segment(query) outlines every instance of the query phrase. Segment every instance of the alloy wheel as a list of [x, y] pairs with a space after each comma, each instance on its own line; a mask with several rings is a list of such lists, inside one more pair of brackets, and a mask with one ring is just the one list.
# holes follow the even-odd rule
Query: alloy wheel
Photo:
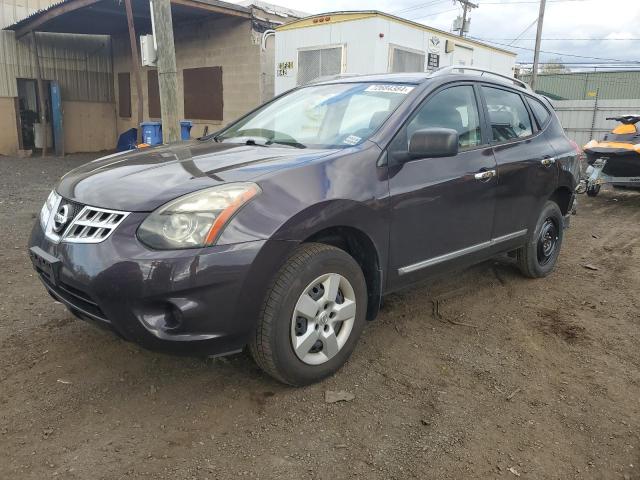
[[309, 365], [320, 365], [330, 360], [340, 351], [347, 341], [353, 328], [356, 312], [356, 301], [354, 289], [348, 280], [340, 274], [334, 273], [328, 273], [318, 277], [304, 289], [295, 306], [291, 322], [291, 343], [296, 356], [303, 362]]

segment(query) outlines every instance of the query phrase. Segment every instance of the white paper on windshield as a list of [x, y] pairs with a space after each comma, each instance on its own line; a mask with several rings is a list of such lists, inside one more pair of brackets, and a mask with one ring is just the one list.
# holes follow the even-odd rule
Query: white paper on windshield
[[350, 145], [355, 145], [361, 141], [361, 137], [359, 137], [354, 135], [350, 135], [344, 139], [343, 142], [344, 143]]
[[370, 92], [396, 93], [406, 95], [411, 92], [414, 88], [413, 86], [399, 85], [383, 84], [378, 85], [372, 85], [366, 88], [365, 91]]

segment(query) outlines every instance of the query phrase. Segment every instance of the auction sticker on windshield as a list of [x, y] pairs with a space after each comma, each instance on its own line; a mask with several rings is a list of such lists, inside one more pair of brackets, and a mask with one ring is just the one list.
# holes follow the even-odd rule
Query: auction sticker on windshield
[[370, 92], [398, 93], [401, 94], [406, 95], [411, 92], [414, 88], [413, 86], [399, 85], [382, 84], [380, 85], [372, 85], [366, 88], [365, 91]]
[[355, 145], [361, 141], [361, 137], [359, 137], [354, 135], [350, 135], [344, 139], [343, 142], [344, 143], [350, 145]]

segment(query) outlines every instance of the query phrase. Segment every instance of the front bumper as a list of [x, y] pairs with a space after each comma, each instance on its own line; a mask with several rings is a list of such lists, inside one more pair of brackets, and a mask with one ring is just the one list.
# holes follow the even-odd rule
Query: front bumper
[[138, 241], [135, 232], [145, 215], [132, 213], [106, 241], [96, 244], [53, 243], [46, 238], [38, 222], [34, 226], [29, 243], [32, 260], [37, 254], [58, 262], [53, 277], [34, 261], [34, 266], [43, 284], [54, 298], [63, 303], [78, 317], [115, 330], [118, 334], [149, 349], [199, 355], [218, 355], [242, 350], [255, 326], [266, 286], [280, 259], [291, 247], [290, 242], [259, 240], [231, 245], [216, 246], [205, 249], [173, 251], [152, 251]]

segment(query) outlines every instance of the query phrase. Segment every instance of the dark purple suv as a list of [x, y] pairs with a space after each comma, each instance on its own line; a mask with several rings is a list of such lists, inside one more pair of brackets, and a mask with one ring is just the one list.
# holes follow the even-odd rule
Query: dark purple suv
[[30, 254], [35, 268], [49, 293], [77, 316], [111, 328], [125, 338], [150, 348], [200, 355], [230, 354], [248, 347], [256, 362], [279, 381], [294, 385], [309, 384], [335, 372], [351, 354], [366, 322], [375, 318], [384, 295], [441, 272], [474, 264], [509, 252], [527, 277], [543, 277], [551, 272], [556, 262], [578, 179], [579, 166], [576, 147], [567, 139], [549, 102], [516, 81], [485, 72], [461, 73], [457, 68], [429, 74], [391, 74], [331, 80], [295, 89], [265, 104], [218, 133], [189, 143], [127, 152], [96, 160], [66, 174], [47, 198], [30, 238]]

